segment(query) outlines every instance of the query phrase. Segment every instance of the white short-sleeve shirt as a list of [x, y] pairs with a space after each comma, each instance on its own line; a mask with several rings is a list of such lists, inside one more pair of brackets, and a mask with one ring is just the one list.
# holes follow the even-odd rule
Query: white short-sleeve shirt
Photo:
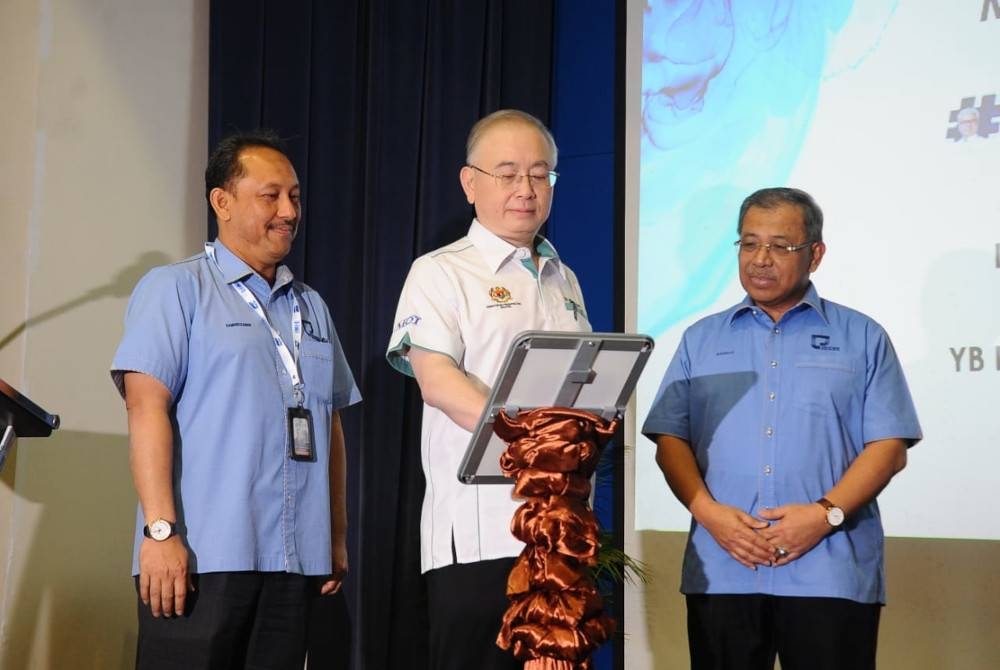
[[[539, 236], [536, 250], [540, 257], [537, 270], [527, 248], [516, 248], [474, 220], [466, 236], [415, 260], [404, 285], [397, 309], [386, 359], [399, 371], [412, 376], [407, 354], [411, 345], [450, 356], [465, 372], [491, 387], [512, 339], [525, 330], [590, 331], [580, 287], [574, 272], [561, 262], [550, 242]], [[465, 485], [458, 480], [457, 471], [472, 434], [456, 425], [442, 411], [424, 404], [421, 442], [422, 462], [426, 483], [421, 522], [421, 563], [423, 572], [454, 563], [452, 541], [458, 564], [519, 555], [524, 545], [510, 533], [510, 521], [521, 501], [513, 499], [510, 485]]]

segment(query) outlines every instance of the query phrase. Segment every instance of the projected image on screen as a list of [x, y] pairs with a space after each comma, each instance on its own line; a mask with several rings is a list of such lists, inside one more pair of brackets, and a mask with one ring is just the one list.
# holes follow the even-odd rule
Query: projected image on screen
[[[863, 311], [887, 328], [904, 366], [926, 438], [911, 451], [909, 465], [880, 497], [887, 532], [893, 535], [1000, 539], [1000, 517], [982, 512], [993, 507], [1000, 466], [1000, 292], [1000, 80], [994, 55], [1000, 19], [981, 18], [981, 4], [891, 0], [805, 0], [670, 2], [648, 1], [643, 29], [637, 328], [658, 341], [637, 393], [637, 421], [641, 425], [684, 329], [703, 316], [726, 309], [743, 298], [733, 246], [739, 206], [746, 194], [765, 186], [796, 186], [811, 193], [825, 212], [827, 253], [813, 280], [822, 297]], [[639, 529], [687, 530], [691, 518], [670, 494], [653, 460], [653, 444], [639, 437], [636, 473], [636, 524]]]

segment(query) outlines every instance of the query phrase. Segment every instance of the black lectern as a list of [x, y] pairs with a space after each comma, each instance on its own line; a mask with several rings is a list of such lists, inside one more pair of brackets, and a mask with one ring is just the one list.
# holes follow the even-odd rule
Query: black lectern
[[0, 469], [2, 469], [8, 450], [15, 437], [46, 437], [59, 427], [60, 419], [57, 415], [47, 413], [0, 378]]

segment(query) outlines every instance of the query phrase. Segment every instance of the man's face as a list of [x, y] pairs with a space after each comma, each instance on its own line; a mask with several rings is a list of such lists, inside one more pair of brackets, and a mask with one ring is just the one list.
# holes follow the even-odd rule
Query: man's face
[[792, 204], [781, 204], [774, 208], [750, 207], [744, 216], [740, 240], [747, 242], [756, 242], [761, 245], [755, 253], [739, 252], [739, 273], [741, 284], [754, 302], [777, 321], [783, 313], [798, 303], [807, 289], [810, 273], [817, 269], [825, 251], [825, 245], [821, 242], [815, 242], [799, 251], [783, 254], [764, 248], [764, 244], [792, 246], [806, 242], [807, 237], [802, 213], [799, 206]]
[[962, 137], [970, 137], [978, 133], [979, 121], [979, 114], [975, 109], [969, 108], [963, 108], [958, 115], [958, 128], [959, 132]]
[[537, 232], [550, 215], [553, 188], [533, 187], [523, 175], [543, 173], [553, 169], [549, 148], [542, 134], [534, 127], [525, 123], [513, 121], [499, 123], [489, 128], [480, 139], [470, 158], [470, 163], [487, 172], [494, 174], [516, 174], [521, 178], [509, 189], [498, 185], [493, 177], [468, 167], [461, 169], [460, 178], [468, 202], [475, 206], [477, 219], [487, 229], [516, 246], [530, 246]]
[[274, 269], [289, 252], [297, 231], [301, 212], [299, 183], [295, 171], [286, 157], [278, 151], [264, 147], [252, 147], [240, 153], [245, 175], [229, 186], [231, 190], [214, 189], [211, 200], [218, 218], [220, 240], [238, 256], [266, 278], [273, 278]]

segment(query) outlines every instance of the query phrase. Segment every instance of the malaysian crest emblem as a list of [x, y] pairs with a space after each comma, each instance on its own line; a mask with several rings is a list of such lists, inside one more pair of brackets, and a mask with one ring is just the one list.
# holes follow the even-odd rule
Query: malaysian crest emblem
[[495, 302], [501, 304], [509, 302], [512, 296], [509, 290], [502, 286], [491, 287], [489, 292], [490, 298]]

